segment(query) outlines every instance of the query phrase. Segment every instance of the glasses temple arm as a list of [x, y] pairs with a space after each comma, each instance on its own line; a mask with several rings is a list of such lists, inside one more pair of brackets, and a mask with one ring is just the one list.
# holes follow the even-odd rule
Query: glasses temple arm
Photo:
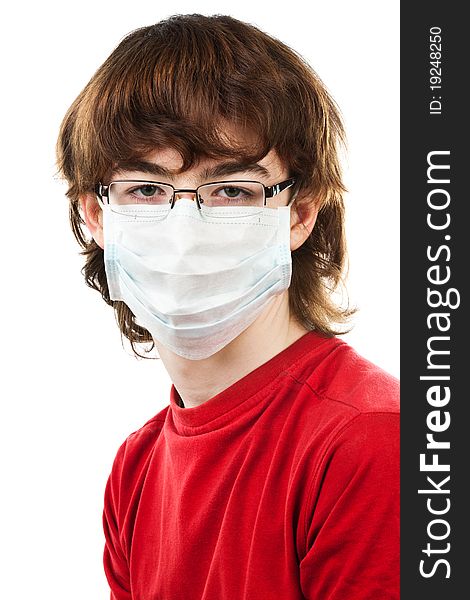
[[295, 178], [291, 178], [287, 180], [275, 185], [269, 187], [265, 187], [265, 198], [271, 198], [279, 194], [279, 193], [295, 184], [296, 180]]

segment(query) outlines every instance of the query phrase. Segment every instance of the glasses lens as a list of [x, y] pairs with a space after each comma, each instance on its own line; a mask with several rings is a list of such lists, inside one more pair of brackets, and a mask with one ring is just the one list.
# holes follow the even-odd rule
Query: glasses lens
[[263, 206], [264, 202], [264, 188], [262, 184], [257, 182], [231, 181], [204, 185], [199, 188], [199, 194], [204, 207], [215, 207], [219, 206], [226, 207], [232, 207]]
[[126, 181], [124, 182], [114, 182], [110, 184], [109, 191], [109, 203], [115, 210], [119, 210], [119, 207], [144, 206], [159, 206], [170, 207], [173, 191], [172, 187], [164, 184], [149, 182]]

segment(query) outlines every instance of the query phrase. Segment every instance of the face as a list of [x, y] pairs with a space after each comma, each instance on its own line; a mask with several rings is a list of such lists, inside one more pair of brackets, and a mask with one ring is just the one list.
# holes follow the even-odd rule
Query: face
[[[109, 180], [148, 180], [171, 184], [177, 189], [194, 189], [200, 185], [217, 181], [226, 181], [247, 180], [258, 181], [268, 187], [290, 178], [286, 168], [281, 162], [276, 152], [272, 150], [257, 163], [249, 165], [241, 165], [230, 159], [202, 159], [190, 169], [182, 173], [177, 173], [182, 165], [182, 157], [174, 149], [166, 149], [153, 152], [137, 163], [121, 165], [119, 169], [113, 171]], [[318, 210], [313, 201], [307, 202], [303, 198], [301, 206], [297, 199], [291, 204], [291, 250], [298, 248], [305, 240], [313, 228]], [[83, 196], [81, 203], [87, 227], [100, 247], [104, 247], [102, 227], [101, 210], [94, 195]], [[287, 189], [268, 200], [268, 206], [273, 209], [287, 205], [291, 197], [291, 190]], [[191, 193], [177, 193], [176, 200], [186, 197], [190, 199], [194, 197]]]

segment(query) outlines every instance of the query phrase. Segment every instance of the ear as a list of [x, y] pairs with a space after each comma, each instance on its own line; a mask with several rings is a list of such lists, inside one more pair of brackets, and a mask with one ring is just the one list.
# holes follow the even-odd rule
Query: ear
[[94, 194], [89, 193], [80, 197], [80, 203], [84, 219], [87, 227], [96, 243], [104, 250], [103, 220], [102, 210]]
[[301, 200], [295, 200], [291, 207], [291, 220], [290, 243], [291, 251], [294, 251], [302, 245], [310, 234], [315, 224], [319, 209], [318, 204], [314, 199], [304, 198]]

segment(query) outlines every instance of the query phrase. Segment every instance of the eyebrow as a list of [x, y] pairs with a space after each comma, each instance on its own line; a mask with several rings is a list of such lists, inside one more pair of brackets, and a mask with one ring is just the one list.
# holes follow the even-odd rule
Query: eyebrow
[[[263, 166], [258, 163], [248, 163], [232, 161], [217, 164], [213, 167], [209, 167], [202, 170], [198, 175], [201, 180], [208, 180], [227, 175], [239, 173], [248, 172], [264, 176], [270, 176], [270, 172]], [[127, 171], [139, 172], [155, 176], [173, 179], [175, 175], [175, 172], [155, 163], [149, 162], [144, 160], [120, 161], [112, 172], [117, 173]]]

